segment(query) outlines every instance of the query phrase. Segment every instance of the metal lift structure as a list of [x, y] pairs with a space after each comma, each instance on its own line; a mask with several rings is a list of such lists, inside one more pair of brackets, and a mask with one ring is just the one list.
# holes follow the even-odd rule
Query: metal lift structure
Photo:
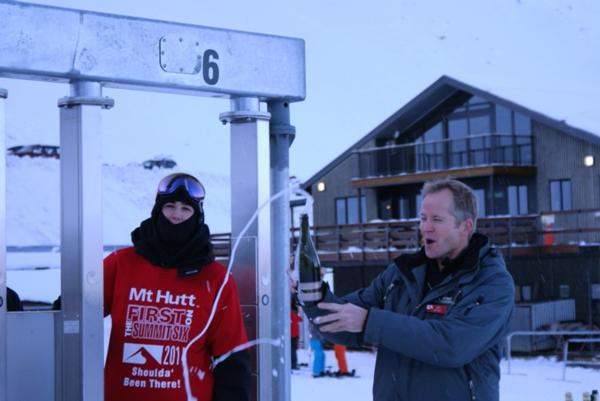
[[[304, 40], [291, 38], [7, 1], [0, 1], [0, 77], [67, 83], [70, 94], [59, 100], [61, 162], [61, 276], [62, 310], [58, 312], [43, 311], [6, 314], [6, 206], [5, 114], [6, 90], [0, 89], [0, 251], [0, 400], [17, 401], [24, 400], [103, 401], [103, 318], [101, 174], [102, 114], [114, 105], [114, 100], [103, 96], [101, 88], [106, 87], [228, 98], [232, 107], [218, 117], [221, 122], [231, 124], [231, 221], [233, 239], [237, 237], [255, 211], [273, 195], [288, 188], [289, 147], [296, 131], [290, 124], [289, 103], [305, 99]], [[256, 400], [289, 400], [289, 297], [286, 274], [289, 251], [288, 196], [281, 196], [266, 209], [250, 227], [239, 247], [233, 274], [238, 283], [244, 316], [250, 339], [276, 339], [271, 344], [257, 346], [254, 363]]]

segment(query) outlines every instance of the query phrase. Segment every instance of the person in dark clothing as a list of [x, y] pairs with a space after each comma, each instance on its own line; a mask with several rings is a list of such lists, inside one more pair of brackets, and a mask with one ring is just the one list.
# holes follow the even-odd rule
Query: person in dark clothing
[[477, 200], [471, 188], [456, 180], [441, 180], [425, 184], [421, 192], [420, 229], [423, 246], [417, 253], [401, 255], [366, 288], [340, 298], [335, 297], [324, 287], [325, 301], [312, 308], [305, 308], [305, 312], [328, 341], [354, 346], [369, 344], [378, 347], [372, 398], [377, 401], [474, 400], [497, 401], [499, 397], [499, 365], [502, 342], [509, 329], [509, 323], [514, 307], [514, 284], [500, 253], [490, 246], [485, 236], [475, 233], [477, 216]]
[[[204, 220], [203, 200], [206, 190], [194, 176], [178, 173], [167, 176], [159, 183], [155, 204], [150, 217], [132, 232], [133, 247], [117, 250], [104, 260], [104, 314], [112, 316], [112, 326], [105, 372], [105, 400], [110, 401], [130, 400], [167, 401], [182, 401], [194, 398], [200, 401], [250, 401], [250, 372], [248, 351], [241, 350], [247, 342], [237, 290], [234, 282], [224, 266], [214, 260], [209, 229]], [[214, 318], [209, 317], [214, 309]]]
[[8, 287], [6, 288], [7, 292], [6, 298], [7, 300], [7, 310], [8, 312], [19, 311], [23, 311], [23, 307], [20, 298], [17, 293], [13, 290]]

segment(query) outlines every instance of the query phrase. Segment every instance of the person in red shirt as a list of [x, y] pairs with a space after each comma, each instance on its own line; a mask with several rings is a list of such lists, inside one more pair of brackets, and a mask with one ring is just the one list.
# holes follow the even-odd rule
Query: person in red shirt
[[[104, 260], [104, 316], [111, 315], [112, 325], [105, 371], [105, 401], [135, 400], [154, 401], [248, 401], [250, 397], [250, 378], [249, 357], [247, 351], [232, 352], [247, 342], [237, 290], [233, 278], [227, 276], [226, 268], [214, 260], [209, 229], [204, 222], [203, 202], [205, 191], [201, 183], [194, 176], [178, 173], [165, 177], [159, 184], [155, 203], [149, 219], [145, 220], [132, 233], [133, 247], [117, 250]], [[224, 283], [223, 291], [217, 301], [217, 294]]]
[[291, 367], [294, 371], [299, 369], [297, 353], [299, 340], [299, 323], [303, 320], [298, 311], [298, 307], [294, 297], [292, 297], [291, 304], [291, 312], [290, 316], [291, 324], [291, 362]]

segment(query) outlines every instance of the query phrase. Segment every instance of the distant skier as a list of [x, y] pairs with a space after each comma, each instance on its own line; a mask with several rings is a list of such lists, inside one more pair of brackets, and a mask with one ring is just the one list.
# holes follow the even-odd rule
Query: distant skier
[[330, 372], [326, 371], [325, 366], [325, 361], [326, 359], [323, 346], [323, 340], [321, 335], [317, 329], [314, 325], [309, 325], [310, 335], [310, 343], [311, 349], [313, 353], [312, 374], [312, 378], [319, 378], [329, 376]]
[[204, 186], [194, 176], [178, 173], [167, 176], [160, 182], [151, 216], [132, 232], [133, 247], [115, 251], [104, 260], [104, 315], [112, 315], [112, 326], [105, 372], [105, 400], [183, 401], [187, 399], [185, 384], [188, 378], [192, 395], [200, 401], [246, 401], [250, 399], [250, 380], [249, 357], [247, 351], [235, 352], [213, 368], [212, 361], [247, 342], [237, 290], [233, 279], [229, 279], [220, 298], [214, 319], [205, 334], [191, 346], [187, 355], [188, 377], [184, 378], [182, 359], [184, 347], [204, 329], [214, 300], [226, 274], [226, 267], [214, 261], [209, 229], [204, 222], [203, 202], [205, 194]]
[[354, 377], [356, 373], [356, 369], [349, 370], [346, 355], [346, 346], [338, 344], [334, 344], [334, 352], [338, 366], [338, 370], [333, 374], [337, 377]]

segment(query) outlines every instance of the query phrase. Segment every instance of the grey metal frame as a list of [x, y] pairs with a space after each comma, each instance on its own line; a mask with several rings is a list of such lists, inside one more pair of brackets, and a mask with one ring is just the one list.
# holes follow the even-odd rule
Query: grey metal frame
[[[304, 40], [259, 34], [76, 10], [9, 1], [0, 3], [2, 22], [0, 26], [0, 47], [2, 54], [0, 61], [0, 75], [31, 79], [67, 82], [78, 80], [102, 82], [108, 87], [131, 88], [156, 91], [177, 92], [206, 96], [239, 97], [250, 96], [266, 99], [280, 98], [292, 101], [303, 100], [305, 96], [304, 63]], [[214, 74], [218, 69], [218, 79], [215, 83]]]
[[[269, 172], [270, 154], [268, 122], [271, 114], [261, 110], [261, 105], [258, 98], [240, 98], [231, 100], [231, 112], [220, 114], [220, 119], [231, 124], [231, 187], [232, 239], [240, 236], [244, 227], [259, 207], [269, 200], [271, 191]], [[272, 297], [271, 288], [271, 218], [269, 209], [265, 209], [243, 236], [256, 238], [256, 246], [251, 246], [251, 242], [242, 242], [238, 249], [239, 261], [233, 273], [243, 283], [244, 278], [256, 276], [256, 288], [240, 289], [240, 298], [243, 308], [253, 309], [258, 317], [256, 334], [258, 338], [270, 338], [271, 324], [270, 310]], [[272, 347], [261, 345], [258, 349], [258, 391], [260, 400], [272, 400], [270, 374], [260, 374], [260, 372], [272, 372]], [[250, 262], [256, 260], [256, 266]]]
[[5, 100], [7, 97], [7, 91], [0, 88], [0, 400], [7, 400], [7, 358], [3, 356], [7, 355], [7, 349], [6, 312], [7, 308], [6, 291], [6, 173], [5, 138], [6, 134], [5, 113]]
[[101, 110], [112, 107], [115, 102], [102, 96], [100, 83], [86, 82], [71, 83], [71, 96], [59, 100], [60, 113], [61, 177], [61, 251], [62, 355], [62, 391], [64, 400], [103, 400], [103, 297], [102, 262], [103, 258], [102, 215]]
[[[237, 236], [257, 207], [269, 200], [272, 191], [287, 188], [288, 146], [271, 146], [268, 121], [271, 115], [261, 109], [261, 101], [269, 101], [276, 114], [281, 115], [280, 105], [305, 98], [304, 40], [113, 15], [0, 0], [0, 15], [4, 16], [0, 29], [0, 77], [64, 82], [71, 84], [71, 95], [59, 101], [61, 128], [61, 186], [62, 310], [57, 337], [57, 377], [63, 378], [57, 385], [57, 393], [65, 401], [101, 400], [103, 392], [102, 321], [102, 267], [100, 118], [101, 108], [111, 108], [112, 100], [101, 97], [102, 86], [231, 98], [231, 111], [221, 114], [221, 121], [231, 123], [232, 235]], [[281, 340], [281, 347], [261, 346], [258, 353], [259, 400], [289, 400], [289, 347], [287, 342], [289, 310], [285, 273], [289, 252], [286, 227], [288, 208], [279, 205], [261, 213], [246, 235], [256, 240], [243, 242], [234, 274], [241, 279], [240, 297], [249, 316], [257, 316], [257, 336]], [[5, 314], [0, 308], [0, 400], [6, 387]], [[5, 285], [4, 208], [0, 203], [0, 287]], [[280, 126], [273, 130], [284, 136], [289, 134], [289, 110], [284, 111]], [[278, 229], [281, 239], [272, 239], [271, 213]], [[0, 170], [0, 201], [5, 198], [4, 173]], [[269, 171], [271, 159], [277, 167], [272, 186]], [[272, 258], [271, 248], [282, 240], [283, 244]], [[273, 370], [279, 378], [273, 383]], [[0, 130], [0, 145], [5, 140]]]
[[271, 247], [272, 251], [271, 264], [272, 300], [271, 331], [270, 338], [282, 339], [278, 348], [272, 348], [271, 361], [272, 366], [279, 366], [278, 372], [283, 370], [284, 374], [272, 378], [271, 399], [276, 400], [289, 400], [291, 396], [291, 390], [289, 376], [291, 369], [291, 337], [289, 320], [290, 312], [290, 290], [288, 284], [287, 272], [289, 268], [290, 242], [290, 220], [287, 214], [289, 210], [289, 193], [285, 192], [289, 187], [289, 148], [295, 136], [295, 128], [290, 125], [290, 111], [288, 102], [270, 102], [267, 107], [271, 115], [270, 125], [271, 171], [271, 193], [275, 195], [283, 192], [284, 196], [275, 199], [271, 205]]
[[56, 358], [61, 354], [56, 352], [57, 340], [61, 337], [55, 334], [61, 320], [59, 311], [38, 311], [36, 312], [12, 312], [7, 315], [7, 359], [11, 361], [10, 368], [7, 372], [6, 400], [17, 401], [21, 400], [52, 401], [60, 398], [60, 381], [56, 376], [61, 374], [56, 365], [61, 363]]

